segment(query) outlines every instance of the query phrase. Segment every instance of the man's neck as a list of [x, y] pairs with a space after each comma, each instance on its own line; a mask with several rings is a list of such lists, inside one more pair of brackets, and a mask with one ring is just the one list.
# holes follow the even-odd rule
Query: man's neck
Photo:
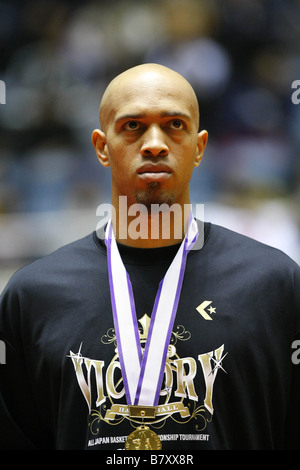
[[187, 230], [191, 207], [190, 203], [184, 204], [175, 203], [170, 206], [154, 204], [149, 208], [136, 204], [132, 206], [125, 205], [125, 200], [119, 198], [119, 202], [114, 205], [114, 216], [112, 220], [115, 237], [118, 242], [128, 246], [139, 248], [155, 248], [173, 245], [180, 243], [183, 239]]

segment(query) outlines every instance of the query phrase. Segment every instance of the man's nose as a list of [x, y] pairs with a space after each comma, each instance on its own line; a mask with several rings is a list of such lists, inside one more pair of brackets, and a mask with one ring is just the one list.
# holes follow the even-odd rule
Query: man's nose
[[165, 140], [165, 135], [160, 127], [156, 125], [151, 125], [143, 135], [143, 143], [141, 149], [141, 153], [144, 157], [148, 157], [167, 156], [169, 152], [168, 146]]

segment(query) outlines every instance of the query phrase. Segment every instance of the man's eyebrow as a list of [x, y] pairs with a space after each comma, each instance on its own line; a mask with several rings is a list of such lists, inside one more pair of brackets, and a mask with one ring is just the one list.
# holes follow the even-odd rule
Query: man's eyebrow
[[[135, 120], [142, 119], [146, 117], [147, 117], [147, 113], [127, 113], [129, 114], [124, 114], [119, 116], [116, 118], [116, 122], [118, 122], [126, 120]], [[160, 117], [176, 117], [183, 118], [189, 120], [191, 120], [191, 116], [188, 114], [181, 111], [164, 111], [160, 113]]]
[[174, 111], [168, 112], [170, 111], [166, 111], [161, 113], [161, 117], [179, 117], [184, 118], [190, 120], [191, 120], [191, 116], [188, 114], [181, 111]]
[[117, 122], [129, 119], [132, 120], [142, 119], [142, 118], [146, 117], [146, 114], [142, 113], [135, 113], [137, 114], [131, 113], [127, 113], [129, 114], [124, 114], [119, 116], [116, 118], [116, 122]]

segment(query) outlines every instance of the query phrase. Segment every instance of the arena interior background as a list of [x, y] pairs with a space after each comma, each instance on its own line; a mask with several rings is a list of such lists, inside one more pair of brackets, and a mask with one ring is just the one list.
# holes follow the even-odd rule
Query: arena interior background
[[98, 124], [98, 106], [104, 87], [113, 76], [127, 68], [143, 62], [156, 62], [172, 67], [190, 80], [197, 93], [201, 110], [201, 126], [209, 131], [209, 142], [204, 160], [194, 174], [191, 185], [192, 203], [205, 203], [205, 218], [277, 247], [299, 262], [300, 258], [299, 239], [299, 188], [300, 104], [292, 102], [292, 83], [300, 78], [300, 2], [296, 0], [116, 0], [109, 1], [45, 0], [20, 1], [0, 1], [0, 79], [5, 83], [6, 99], [0, 108], [0, 292], [14, 271], [26, 263], [94, 230], [97, 224], [96, 209], [99, 204], [110, 201], [110, 175], [97, 161], [91, 142], [91, 132]]

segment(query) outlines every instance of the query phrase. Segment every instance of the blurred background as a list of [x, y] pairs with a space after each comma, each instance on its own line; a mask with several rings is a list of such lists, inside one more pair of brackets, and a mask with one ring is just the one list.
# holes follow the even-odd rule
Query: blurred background
[[98, 109], [102, 93], [109, 80], [127, 68], [145, 62], [158, 62], [177, 70], [191, 82], [198, 96], [201, 112], [201, 127], [209, 131], [209, 141], [204, 159], [192, 178], [191, 187], [192, 203], [205, 203], [205, 219], [227, 227], [281, 249], [299, 263], [300, 259], [299, 215], [300, 147], [300, 106], [292, 103], [292, 82], [300, 79], [300, 0], [294, 0], [85, 0], [36, 0], [28, 1], [0, 0], [0, 78], [6, 84], [6, 104], [0, 104], [0, 292], [14, 271], [23, 265], [94, 230], [97, 223], [96, 209], [99, 204], [110, 201], [110, 173], [98, 163], [91, 141], [92, 130], [98, 126]]

